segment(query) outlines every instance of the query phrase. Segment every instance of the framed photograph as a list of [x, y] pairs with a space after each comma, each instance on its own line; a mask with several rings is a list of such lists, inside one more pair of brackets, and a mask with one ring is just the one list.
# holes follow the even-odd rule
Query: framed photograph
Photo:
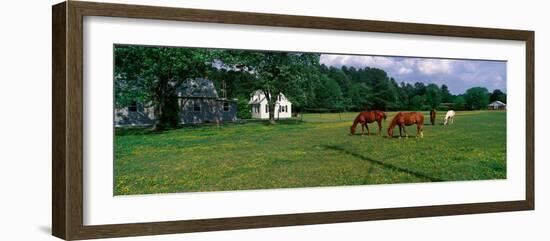
[[52, 231], [54, 236], [69, 240], [331, 223], [528, 210], [534, 210], [534, 31], [516, 30], [222, 11], [71, 1], [53, 5], [53, 70]]

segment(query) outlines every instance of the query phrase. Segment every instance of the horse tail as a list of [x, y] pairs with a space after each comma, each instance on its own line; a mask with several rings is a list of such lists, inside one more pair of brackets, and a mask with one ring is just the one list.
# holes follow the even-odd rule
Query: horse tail
[[385, 112], [378, 110], [374, 110], [376, 111], [372, 111], [374, 112], [376, 116], [375, 116], [377, 121], [382, 119], [385, 120], [386, 120], [387, 117]]
[[423, 125], [424, 121], [424, 116], [421, 112], [417, 112], [418, 122], [419, 123]]

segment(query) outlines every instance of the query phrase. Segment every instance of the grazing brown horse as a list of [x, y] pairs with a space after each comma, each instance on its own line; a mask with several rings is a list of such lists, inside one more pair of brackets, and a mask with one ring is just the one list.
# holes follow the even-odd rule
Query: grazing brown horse
[[393, 119], [391, 122], [389, 127], [387, 131], [389, 137], [393, 137], [393, 130], [396, 125], [400, 126], [399, 127], [400, 133], [399, 137], [403, 136], [402, 135], [402, 132], [404, 132], [406, 137], [408, 137], [407, 133], [406, 132], [405, 126], [409, 126], [415, 124], [417, 125], [417, 138], [420, 134], [421, 139], [423, 136], [423, 130], [424, 118], [422, 113], [420, 112], [410, 112], [406, 113], [402, 112], [399, 112]]
[[436, 112], [433, 108], [430, 112], [430, 121], [432, 125], [435, 125], [436, 116]]
[[370, 135], [370, 131], [367, 124], [372, 123], [376, 121], [378, 124], [378, 134], [376, 135], [381, 135], [382, 124], [381, 122], [386, 119], [386, 115], [383, 111], [375, 110], [373, 111], [364, 111], [359, 113], [355, 119], [353, 124], [350, 129], [350, 134], [348, 135], [353, 135], [355, 134], [355, 130], [358, 123], [361, 124], [362, 130], [361, 136], [362, 135], [364, 135], [364, 130], [366, 126], [367, 131], [367, 134]]

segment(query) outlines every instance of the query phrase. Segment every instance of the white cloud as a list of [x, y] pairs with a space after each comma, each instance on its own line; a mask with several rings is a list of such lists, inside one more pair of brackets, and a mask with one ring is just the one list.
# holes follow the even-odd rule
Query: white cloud
[[453, 71], [453, 67], [452, 62], [451, 60], [437, 59], [419, 59], [416, 64], [417, 68], [418, 69], [420, 73], [427, 75], [444, 74], [451, 74]]
[[342, 66], [342, 65], [359, 67], [361, 68], [366, 66], [386, 69], [387, 68], [391, 68], [395, 65], [395, 61], [391, 58], [387, 57], [375, 56], [365, 56], [343, 55], [339, 55], [325, 54], [321, 56], [321, 63], [324, 63], [328, 65], [335, 66]]
[[342, 55], [333, 55], [327, 54], [321, 56], [321, 62], [333, 66], [343, 66], [341, 65], [360, 67], [358, 68], [367, 67], [371, 67], [380, 68], [394, 74], [403, 75], [410, 74], [415, 72], [426, 75], [447, 74], [453, 73], [453, 60], [437, 59], [405, 58], [395, 58], [379, 56], [364, 56]]
[[416, 64], [417, 60], [418, 59], [410, 58], [406, 58], [402, 61], [400, 62], [404, 63], [402, 64], [408, 67], [412, 67]]
[[398, 74], [402, 75], [409, 74], [413, 72], [413, 69], [406, 67], [401, 66], [397, 71]]
[[459, 77], [462, 81], [467, 82], [472, 82], [476, 80], [478, 76], [478, 74], [477, 73], [473, 73], [465, 72], [458, 75], [461, 77]]
[[391, 59], [386, 57], [382, 57], [376, 56], [377, 57], [372, 57], [371, 62], [372, 60], [375, 64], [376, 65], [380, 67], [386, 68], [394, 66], [397, 63]]

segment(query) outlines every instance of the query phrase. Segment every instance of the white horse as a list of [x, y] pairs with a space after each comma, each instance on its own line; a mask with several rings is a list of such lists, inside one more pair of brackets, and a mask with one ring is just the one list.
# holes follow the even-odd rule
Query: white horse
[[449, 110], [446, 114], [444, 121], [444, 125], [447, 125], [449, 122], [449, 124], [453, 124], [454, 122], [455, 112], [453, 110]]

